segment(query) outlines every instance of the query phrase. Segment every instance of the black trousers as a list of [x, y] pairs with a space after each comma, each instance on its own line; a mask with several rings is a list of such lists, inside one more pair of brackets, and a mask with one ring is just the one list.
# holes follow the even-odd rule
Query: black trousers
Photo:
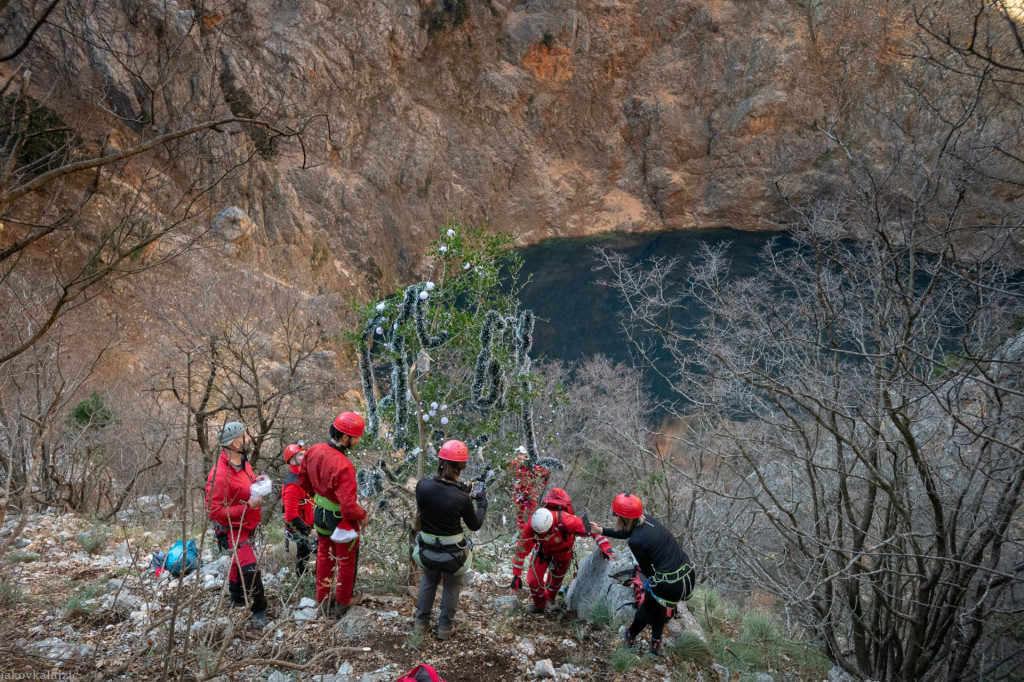
[[[636, 638], [649, 624], [652, 629], [652, 640], [661, 640], [664, 627], [668, 619], [667, 609], [647, 592], [640, 607], [638, 608], [628, 632], [631, 640]], [[681, 580], [673, 583], [655, 585], [652, 589], [657, 596], [671, 602], [678, 602], [686, 597], [690, 580]]]

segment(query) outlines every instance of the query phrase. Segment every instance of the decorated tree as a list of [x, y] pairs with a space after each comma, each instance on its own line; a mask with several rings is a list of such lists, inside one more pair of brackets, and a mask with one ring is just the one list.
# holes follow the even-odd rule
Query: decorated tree
[[[367, 434], [370, 446], [398, 453], [397, 471], [422, 477], [426, 465], [435, 461], [437, 448], [448, 438], [458, 438], [477, 451], [470, 468], [486, 471], [495, 463], [483, 460], [482, 445], [488, 441], [493, 452], [510, 452], [519, 442], [525, 445], [532, 464], [539, 460], [533, 421], [533, 380], [530, 355], [534, 322], [533, 312], [520, 310], [518, 298], [521, 261], [511, 250], [511, 234], [488, 235], [483, 228], [454, 222], [442, 225], [428, 257], [426, 280], [405, 287], [401, 293], [369, 304], [361, 314], [357, 345], [363, 392], [367, 407]], [[377, 492], [387, 469], [360, 473], [364, 495]], [[515, 429], [507, 429], [509, 419], [517, 423]]]

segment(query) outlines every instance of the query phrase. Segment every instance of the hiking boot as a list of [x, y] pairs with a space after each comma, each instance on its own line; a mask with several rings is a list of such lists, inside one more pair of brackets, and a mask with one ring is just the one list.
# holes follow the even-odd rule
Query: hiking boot
[[455, 630], [454, 626], [446, 628], [438, 628], [437, 635], [436, 635], [438, 640], [443, 641], [447, 640], [451, 638]]
[[545, 609], [536, 605], [536, 604], [532, 602], [527, 605], [526, 609], [527, 613], [535, 614], [543, 613]]
[[353, 606], [360, 605], [363, 601], [365, 596], [362, 591], [354, 591], [350, 599], [348, 606]]
[[268, 622], [266, 611], [258, 611], [253, 613], [250, 622], [250, 626], [255, 629], [261, 630], [267, 626]]
[[652, 639], [650, 643], [649, 654], [654, 657], [659, 657], [661, 653], [662, 649], [662, 641], [659, 639]]
[[429, 629], [429, 624], [428, 624], [418, 622], [414, 624], [412, 632], [412, 636], [416, 637], [420, 637], [426, 634]]

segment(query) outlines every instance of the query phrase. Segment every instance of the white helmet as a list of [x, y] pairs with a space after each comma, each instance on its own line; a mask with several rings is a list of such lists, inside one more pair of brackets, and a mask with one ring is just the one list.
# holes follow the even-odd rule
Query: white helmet
[[533, 513], [531, 520], [531, 526], [536, 533], [542, 534], [548, 532], [551, 528], [554, 521], [554, 517], [551, 511], [545, 508], [539, 508]]

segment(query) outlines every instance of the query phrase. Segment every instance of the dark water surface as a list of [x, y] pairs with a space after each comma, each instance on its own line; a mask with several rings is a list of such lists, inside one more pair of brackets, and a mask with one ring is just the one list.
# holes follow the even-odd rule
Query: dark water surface
[[[598, 260], [590, 247], [598, 246], [619, 251], [634, 261], [645, 261], [657, 257], [672, 257], [680, 260], [673, 277], [680, 282], [686, 278], [687, 266], [698, 259], [701, 244], [716, 246], [728, 244], [726, 255], [731, 263], [730, 275], [736, 277], [752, 276], [760, 266], [762, 250], [774, 238], [780, 246], [789, 246], [793, 241], [783, 233], [747, 232], [728, 229], [716, 229], [607, 236], [592, 238], [546, 241], [519, 251], [525, 260], [522, 275], [533, 277], [520, 296], [524, 308], [532, 309], [537, 316], [532, 357], [556, 359], [571, 363], [599, 353], [619, 362], [629, 362], [631, 349], [621, 330], [620, 314], [624, 307], [621, 297], [612, 289], [597, 282], [608, 277], [607, 271], [593, 272]], [[651, 375], [651, 389], [660, 396], [667, 397], [667, 386]]]

